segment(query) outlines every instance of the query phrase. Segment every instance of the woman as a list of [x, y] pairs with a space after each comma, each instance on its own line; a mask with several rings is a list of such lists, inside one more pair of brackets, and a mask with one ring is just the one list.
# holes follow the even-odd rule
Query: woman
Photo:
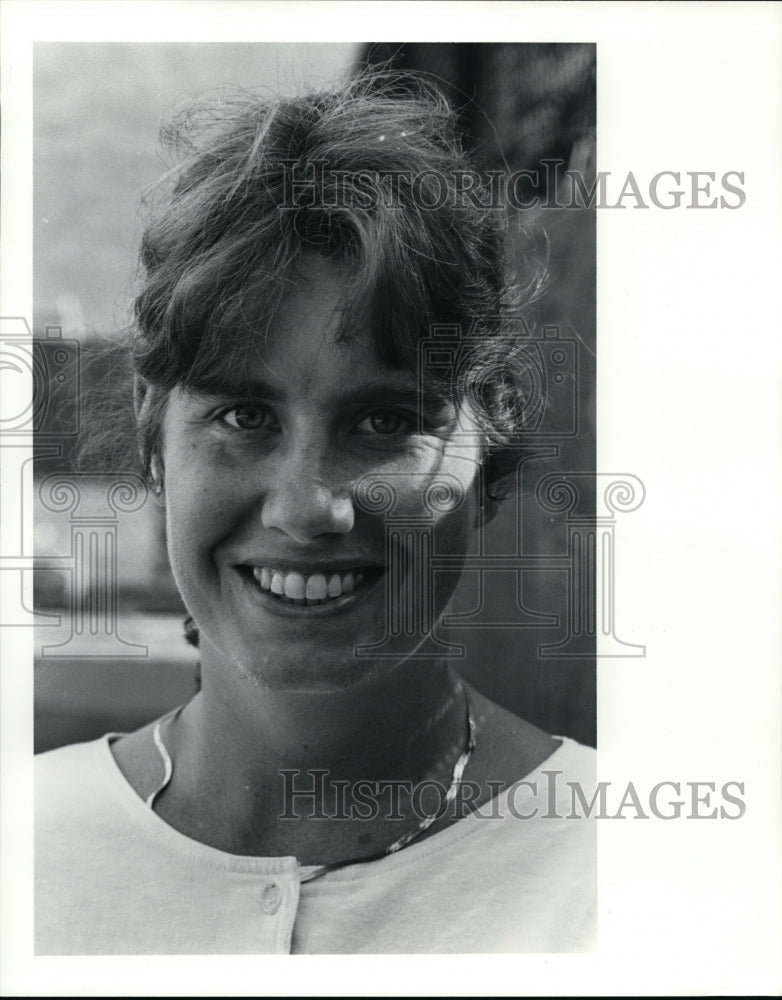
[[[138, 732], [54, 751], [39, 758], [37, 950], [41, 953], [435, 952], [581, 950], [592, 946], [594, 843], [590, 823], [573, 815], [571, 783], [588, 786], [594, 769], [591, 750], [541, 732], [467, 688], [450, 669], [434, 630], [476, 536], [495, 510], [504, 480], [512, 473], [525, 410], [516, 381], [518, 342], [503, 255], [502, 216], [463, 156], [445, 100], [428, 85], [374, 75], [335, 92], [275, 103], [246, 98], [185, 118], [174, 136], [183, 156], [167, 199], [146, 230], [141, 255], [146, 280], [136, 302], [137, 418], [142, 459], [151, 487], [165, 506], [169, 557], [201, 654], [201, 690], [188, 704]], [[426, 365], [421, 348], [441, 328], [459, 339], [458, 365]], [[445, 570], [431, 571], [432, 554], [447, 557]]]

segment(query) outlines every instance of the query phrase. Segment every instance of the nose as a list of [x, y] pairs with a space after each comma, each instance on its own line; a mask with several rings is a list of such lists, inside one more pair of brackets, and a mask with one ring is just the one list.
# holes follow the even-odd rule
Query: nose
[[261, 522], [264, 527], [278, 529], [295, 541], [305, 543], [323, 535], [346, 534], [352, 530], [355, 518], [353, 502], [349, 489], [325, 453], [326, 448], [292, 447], [280, 458], [266, 492], [262, 509]]

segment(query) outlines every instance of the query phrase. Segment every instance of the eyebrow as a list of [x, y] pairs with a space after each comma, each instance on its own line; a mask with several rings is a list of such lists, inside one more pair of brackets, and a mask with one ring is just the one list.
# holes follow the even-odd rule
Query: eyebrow
[[413, 382], [404, 384], [381, 381], [362, 384], [352, 389], [345, 395], [345, 401], [358, 405], [380, 404], [397, 404], [430, 410], [435, 409], [441, 410], [451, 402], [448, 398], [435, 396], [432, 392], [422, 393], [418, 385]]
[[190, 387], [186, 386], [184, 391], [199, 395], [216, 398], [233, 398], [242, 397], [252, 399], [257, 397], [276, 402], [283, 400], [285, 395], [281, 388], [269, 382], [255, 378], [249, 378], [242, 380], [216, 379], [209, 382], [208, 386], [201, 387], [197, 386]]
[[[337, 401], [347, 405], [358, 406], [398, 404], [429, 411], [441, 411], [454, 402], [446, 396], [440, 396], [430, 391], [422, 394], [412, 375], [409, 380], [380, 379], [350, 387]], [[256, 378], [249, 378], [241, 381], [222, 381], [203, 390], [193, 389], [188, 391], [211, 397], [243, 398], [284, 402], [286, 394], [281, 386]]]

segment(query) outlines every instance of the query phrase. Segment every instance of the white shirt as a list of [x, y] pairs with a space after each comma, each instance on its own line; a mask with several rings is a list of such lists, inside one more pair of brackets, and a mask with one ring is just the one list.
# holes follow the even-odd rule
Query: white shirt
[[590, 799], [595, 780], [595, 752], [567, 739], [541, 766], [473, 814], [391, 856], [370, 863], [353, 865], [301, 884], [297, 858], [233, 856], [195, 841], [171, 828], [134, 792], [116, 765], [106, 738], [59, 749], [36, 757], [36, 954], [442, 953], [586, 951], [595, 947], [596, 881], [595, 823], [578, 810], [569, 782], [578, 783]]

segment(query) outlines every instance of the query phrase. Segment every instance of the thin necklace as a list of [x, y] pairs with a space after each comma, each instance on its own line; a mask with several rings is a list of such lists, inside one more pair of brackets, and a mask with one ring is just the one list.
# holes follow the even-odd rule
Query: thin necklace
[[418, 838], [427, 830], [443, 815], [450, 804], [455, 799], [465, 769], [475, 749], [476, 741], [476, 728], [469, 701], [469, 697], [465, 685], [460, 685], [464, 694], [467, 731], [467, 742], [464, 750], [459, 756], [454, 766], [451, 782], [440, 808], [420, 821], [416, 829], [400, 837], [382, 851], [368, 856], [353, 858], [325, 865], [307, 866], [300, 876], [301, 883], [308, 882], [334, 871], [351, 865], [368, 863], [379, 860], [401, 850]]
[[[324, 865], [306, 866], [300, 869], [300, 883], [308, 882], [339, 869], [353, 865], [373, 862], [398, 852], [417, 839], [441, 817], [456, 797], [464, 771], [475, 749], [476, 743], [476, 728], [466, 686], [459, 684], [464, 696], [467, 733], [466, 746], [455, 762], [450, 785], [438, 810], [422, 819], [414, 830], [404, 834], [383, 850], [367, 856], [352, 858]], [[180, 706], [157, 721], [153, 731], [153, 740], [163, 762], [164, 768], [164, 775], [160, 784], [146, 799], [147, 806], [152, 809], [157, 797], [168, 785], [173, 773], [173, 761], [162, 739], [160, 730], [163, 723], [169, 721], [173, 722], [184, 706]]]

